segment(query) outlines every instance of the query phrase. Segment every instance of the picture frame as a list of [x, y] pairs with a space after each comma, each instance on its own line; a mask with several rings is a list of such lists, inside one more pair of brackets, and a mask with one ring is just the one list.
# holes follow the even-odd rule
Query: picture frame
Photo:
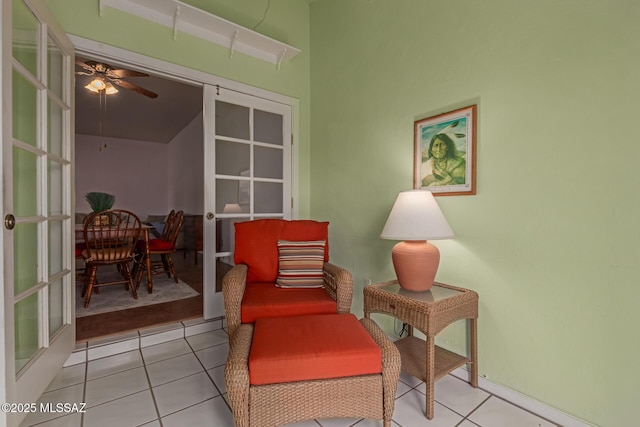
[[477, 104], [465, 107], [430, 117], [414, 121], [414, 188], [429, 190], [436, 196], [461, 195], [476, 195], [476, 142]]

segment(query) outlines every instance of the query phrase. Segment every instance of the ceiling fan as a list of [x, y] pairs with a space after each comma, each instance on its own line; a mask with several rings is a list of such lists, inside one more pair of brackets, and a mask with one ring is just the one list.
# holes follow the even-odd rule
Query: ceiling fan
[[132, 83], [121, 79], [128, 77], [148, 77], [148, 74], [132, 70], [124, 69], [114, 69], [109, 65], [104, 63], [93, 61], [86, 61], [76, 60], [76, 64], [81, 67], [84, 71], [77, 71], [76, 75], [83, 75], [94, 76], [94, 78], [85, 88], [92, 92], [97, 93], [104, 90], [106, 94], [114, 94], [118, 92], [114, 85], [137, 92], [145, 96], [152, 98], [156, 98], [158, 94]]

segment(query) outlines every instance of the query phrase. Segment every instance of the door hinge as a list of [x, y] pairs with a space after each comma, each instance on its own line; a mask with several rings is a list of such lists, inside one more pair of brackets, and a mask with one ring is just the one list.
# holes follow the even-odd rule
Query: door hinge
[[291, 134], [291, 145], [294, 145], [294, 136], [295, 135]]
[[291, 209], [295, 208], [294, 207], [294, 199], [292, 196], [291, 201]]

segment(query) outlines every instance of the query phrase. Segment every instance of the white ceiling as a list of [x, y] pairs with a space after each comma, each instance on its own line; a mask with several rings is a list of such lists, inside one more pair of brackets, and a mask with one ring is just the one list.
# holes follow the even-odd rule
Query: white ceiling
[[[99, 136], [133, 140], [167, 143], [199, 114], [202, 112], [202, 88], [151, 75], [147, 77], [127, 77], [122, 79], [157, 93], [158, 98], [150, 98], [128, 89], [117, 87], [118, 93], [104, 97], [90, 92], [84, 88], [93, 77], [76, 74], [75, 103], [76, 101], [75, 120], [76, 134]], [[121, 67], [114, 61], [106, 61], [114, 69], [124, 68], [135, 69], [131, 67]], [[84, 61], [93, 59], [77, 55], [76, 59]], [[76, 64], [76, 71], [84, 70]], [[100, 103], [101, 97], [103, 101], [102, 109]]]

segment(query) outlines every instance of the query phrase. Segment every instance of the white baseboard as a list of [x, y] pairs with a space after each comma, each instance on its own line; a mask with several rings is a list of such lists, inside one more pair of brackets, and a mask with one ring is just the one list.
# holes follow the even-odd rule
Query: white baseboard
[[[532, 398], [502, 385], [493, 382], [483, 377], [478, 377], [478, 387], [513, 404], [531, 412], [563, 427], [597, 427], [595, 425], [579, 419], [547, 405]], [[465, 381], [470, 382], [470, 372], [464, 368], [457, 368], [451, 374]]]

